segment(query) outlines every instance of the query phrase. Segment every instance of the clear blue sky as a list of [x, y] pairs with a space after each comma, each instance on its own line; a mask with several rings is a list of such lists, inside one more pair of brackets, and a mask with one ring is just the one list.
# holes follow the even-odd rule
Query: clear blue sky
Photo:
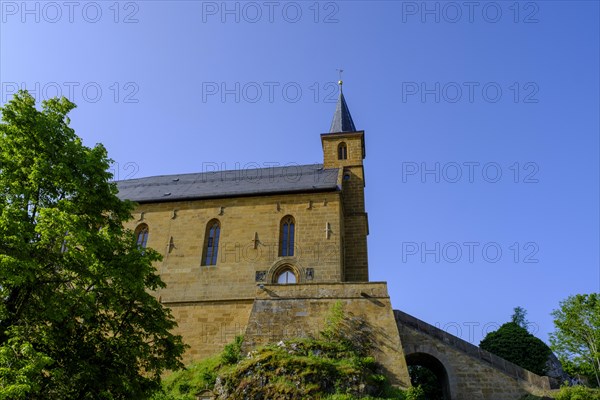
[[508, 320], [515, 306], [525, 307], [536, 334], [545, 341], [553, 328], [550, 312], [570, 294], [600, 291], [599, 248], [599, 6], [597, 1], [477, 1], [473, 2], [351, 1], [248, 2], [172, 1], [23, 2], [1, 0], [0, 5], [0, 101], [2, 105], [22, 83], [40, 99], [63, 93], [79, 105], [72, 115], [72, 125], [88, 146], [102, 141], [115, 162], [117, 179], [164, 174], [201, 171], [216, 164], [232, 170], [261, 165], [322, 162], [319, 133], [327, 132], [335, 106], [337, 68], [344, 68], [344, 92], [357, 128], [366, 130], [366, 198], [370, 224], [369, 253], [371, 280], [387, 281], [394, 306], [477, 344], [485, 332]]

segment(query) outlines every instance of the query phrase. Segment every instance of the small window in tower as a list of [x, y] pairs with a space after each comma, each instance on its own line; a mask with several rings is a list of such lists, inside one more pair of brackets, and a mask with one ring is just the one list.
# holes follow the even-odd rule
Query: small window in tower
[[211, 220], [207, 225], [205, 240], [204, 253], [202, 261], [203, 261], [202, 265], [208, 266], [217, 264], [218, 248], [219, 244], [220, 230], [220, 224], [218, 220]]
[[347, 158], [347, 147], [345, 142], [341, 142], [338, 146], [338, 159], [341, 160], [346, 160]]
[[142, 249], [146, 248], [147, 243], [149, 235], [149, 229], [147, 225], [145, 224], [140, 224], [136, 229], [135, 233], [137, 246]]

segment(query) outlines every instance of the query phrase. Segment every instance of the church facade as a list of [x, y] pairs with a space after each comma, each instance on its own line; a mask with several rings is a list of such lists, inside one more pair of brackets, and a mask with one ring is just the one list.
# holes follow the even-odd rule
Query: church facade
[[[323, 152], [323, 164], [265, 168], [240, 171], [225, 171], [149, 177], [118, 182], [119, 196], [139, 203], [127, 228], [134, 230], [139, 246], [154, 248], [164, 256], [156, 266], [167, 287], [155, 293], [163, 303], [171, 309], [179, 325], [178, 331], [190, 347], [186, 355], [186, 363], [218, 353], [238, 335], [244, 335], [246, 347], [250, 347], [285, 338], [315, 334], [323, 327], [327, 312], [335, 302], [341, 301], [347, 311], [364, 318], [379, 332], [375, 355], [394, 384], [401, 387], [411, 386], [407, 366], [412, 363], [427, 366], [438, 374], [444, 385], [446, 399], [509, 399], [550, 387], [547, 381], [515, 366], [495, 360], [489, 365], [465, 343], [401, 312], [393, 311], [385, 282], [369, 282], [367, 249], [368, 221], [364, 199], [365, 177], [363, 162], [366, 155], [365, 132], [356, 129], [343, 94], [340, 81], [340, 94], [329, 132], [320, 135]], [[454, 365], [459, 356], [447, 357], [454, 351], [465, 353], [465, 359]]]

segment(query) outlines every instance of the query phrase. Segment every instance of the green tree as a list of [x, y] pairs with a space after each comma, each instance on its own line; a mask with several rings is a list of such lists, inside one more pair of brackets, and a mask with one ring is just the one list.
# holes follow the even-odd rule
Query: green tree
[[552, 312], [556, 331], [550, 335], [551, 346], [565, 364], [570, 365], [572, 370], [581, 371], [586, 375], [592, 375], [600, 387], [600, 293], [582, 294], [571, 296], [560, 303], [560, 308]]
[[526, 319], [526, 317], [527, 311], [523, 308], [519, 306], [514, 308], [514, 312], [512, 316], [511, 317], [511, 321], [516, 324], [525, 329], [527, 329], [529, 323]]
[[504, 324], [496, 331], [488, 333], [484, 339], [480, 342], [480, 347], [509, 361], [539, 375], [544, 375], [546, 372], [546, 366], [551, 350], [543, 341], [531, 334], [524, 328], [514, 322], [509, 322]]
[[132, 232], [123, 228], [123, 223], [131, 218], [132, 204], [120, 200], [108, 169], [110, 163], [105, 148], [99, 144], [92, 148], [85, 147], [69, 125], [68, 113], [76, 106], [65, 98], [44, 101], [41, 110], [36, 109], [34, 98], [22, 90], [1, 109], [0, 141], [0, 399], [143, 399], [160, 386], [160, 373], [181, 367], [180, 358], [185, 348], [180, 337], [169, 333], [176, 325], [171, 313], [150, 293], [164, 286], [151, 263], [160, 259], [159, 254], [151, 249], [142, 250], [137, 247]]

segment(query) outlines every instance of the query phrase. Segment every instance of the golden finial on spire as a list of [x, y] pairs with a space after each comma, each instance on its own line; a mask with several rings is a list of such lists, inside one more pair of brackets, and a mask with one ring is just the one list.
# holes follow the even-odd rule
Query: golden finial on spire
[[337, 70], [339, 74], [339, 78], [338, 85], [341, 87], [343, 84], [342, 78], [342, 74], [344, 70], [342, 69], [337, 69]]

